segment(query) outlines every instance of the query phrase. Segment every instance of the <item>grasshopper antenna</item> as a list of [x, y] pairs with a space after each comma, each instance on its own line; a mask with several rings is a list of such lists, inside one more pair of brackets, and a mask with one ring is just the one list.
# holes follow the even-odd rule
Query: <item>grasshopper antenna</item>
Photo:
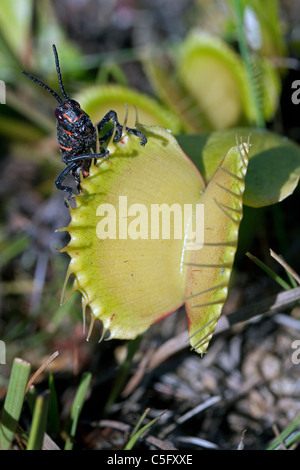
[[[36, 83], [49, 92], [53, 95], [60, 104], [63, 104], [63, 101], [61, 97], [51, 88], [38, 79], [28, 73], [24, 71], [22, 71], [23, 75], [24, 75], [31, 80]], [[53, 44], [52, 46], [54, 54], [56, 66], [56, 70], [57, 72], [60, 89], [62, 93], [62, 94], [66, 100], [70, 100], [70, 99], [65, 91], [63, 86], [59, 62], [57, 50], [55, 45]]]
[[57, 72], [60, 89], [62, 93], [66, 100], [70, 100], [70, 99], [64, 89], [62, 81], [61, 73], [59, 63], [58, 55], [57, 50], [55, 45], [53, 43], [52, 47], [54, 54], [56, 66], [56, 70]]
[[31, 80], [39, 85], [43, 88], [51, 93], [56, 99], [60, 104], [63, 104], [63, 101], [57, 93], [52, 89], [41, 81], [23, 70], [22, 73], [24, 75]]

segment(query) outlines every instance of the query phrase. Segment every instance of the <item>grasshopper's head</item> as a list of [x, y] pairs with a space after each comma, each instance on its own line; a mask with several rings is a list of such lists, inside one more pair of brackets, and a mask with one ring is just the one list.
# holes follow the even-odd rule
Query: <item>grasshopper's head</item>
[[63, 86], [57, 51], [55, 45], [52, 45], [53, 50], [60, 89], [64, 99], [61, 98], [55, 91], [38, 79], [24, 71], [21, 72], [27, 77], [51, 93], [59, 103], [59, 106], [55, 109], [54, 113], [57, 123], [57, 135], [59, 144], [62, 150], [73, 153], [81, 150], [84, 151], [89, 148], [94, 147], [94, 143], [96, 138], [96, 131], [88, 114], [82, 110], [79, 103], [68, 96]]

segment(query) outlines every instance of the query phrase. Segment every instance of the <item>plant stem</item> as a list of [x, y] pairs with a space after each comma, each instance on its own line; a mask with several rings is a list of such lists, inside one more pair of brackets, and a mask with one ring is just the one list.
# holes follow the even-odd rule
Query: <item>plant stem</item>
[[255, 121], [255, 125], [261, 128], [265, 128], [265, 122], [260, 101], [257, 91], [256, 82], [254, 74], [248, 47], [246, 42], [243, 24], [243, 13], [242, 4], [241, 0], [233, 0], [233, 7], [235, 12], [236, 18], [236, 26], [237, 34], [239, 45], [240, 52], [249, 81], [251, 97], [254, 107], [255, 116], [254, 117]]

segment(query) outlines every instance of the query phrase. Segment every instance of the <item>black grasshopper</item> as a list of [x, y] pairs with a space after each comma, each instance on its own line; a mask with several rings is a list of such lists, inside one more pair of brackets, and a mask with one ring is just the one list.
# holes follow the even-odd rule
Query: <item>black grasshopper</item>
[[[70, 187], [61, 184], [69, 173], [74, 177], [77, 185], [77, 192], [81, 191], [80, 182], [80, 172], [84, 177], [88, 176], [91, 163], [94, 158], [95, 164], [98, 159], [106, 159], [109, 155], [109, 151], [103, 148], [104, 143], [114, 134], [114, 141], [117, 142], [122, 138], [123, 127], [118, 121], [117, 113], [111, 109], [95, 127], [88, 114], [83, 111], [77, 101], [70, 99], [64, 89], [60, 69], [58, 55], [55, 45], [52, 45], [60, 89], [63, 96], [64, 100], [52, 89], [36, 78], [24, 71], [21, 72], [27, 77], [51, 93], [58, 101], [59, 105], [54, 112], [57, 124], [57, 138], [62, 156], [62, 160], [67, 166], [60, 174], [55, 182], [57, 188], [70, 193], [68, 199], [72, 197], [75, 191]], [[139, 137], [143, 147], [147, 142], [146, 137], [138, 130], [126, 127], [126, 131]], [[114, 127], [108, 130], [103, 136], [99, 137], [99, 135], [109, 121], [113, 121]]]

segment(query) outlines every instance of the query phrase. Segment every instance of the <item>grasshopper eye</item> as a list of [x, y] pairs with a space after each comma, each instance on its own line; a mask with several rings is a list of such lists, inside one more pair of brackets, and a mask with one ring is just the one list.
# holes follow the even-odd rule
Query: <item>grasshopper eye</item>
[[64, 116], [63, 115], [59, 109], [60, 108], [56, 108], [54, 112], [56, 119], [61, 122], [65, 120]]

